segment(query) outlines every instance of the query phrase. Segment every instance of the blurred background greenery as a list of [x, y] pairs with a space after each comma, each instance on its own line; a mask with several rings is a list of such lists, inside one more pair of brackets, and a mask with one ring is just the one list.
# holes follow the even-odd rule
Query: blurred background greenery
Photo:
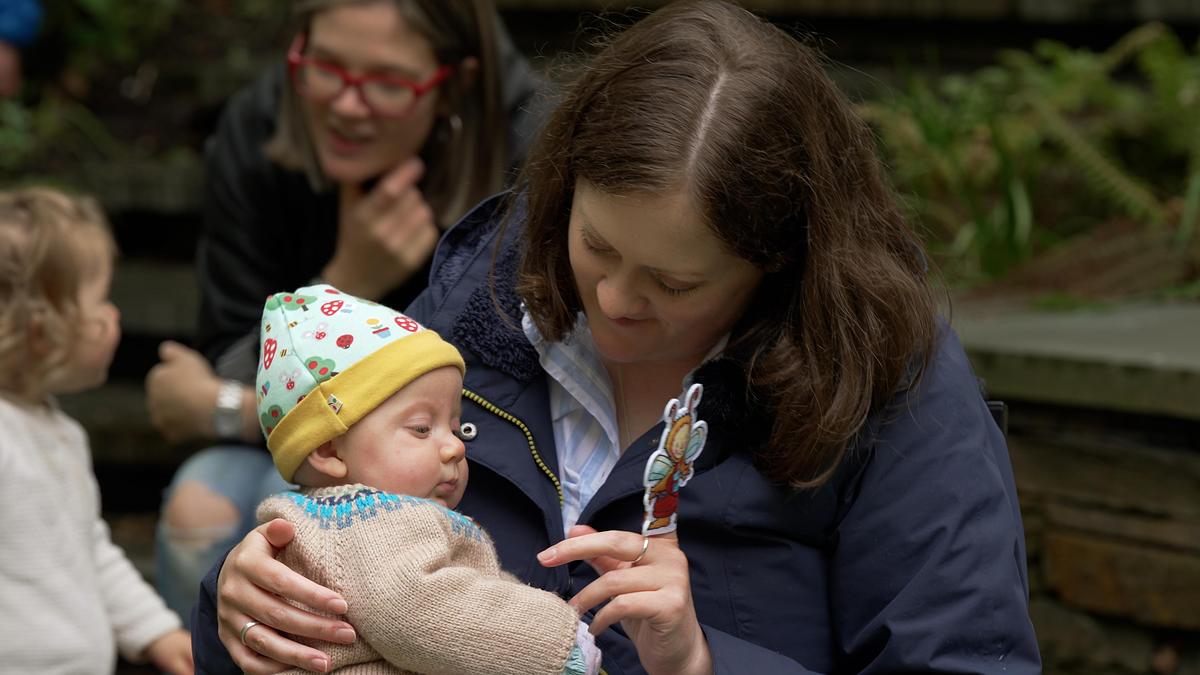
[[[941, 74], [905, 66], [901, 88], [862, 105], [865, 116], [877, 128], [895, 181], [955, 285], [969, 285], [1001, 279], [1035, 257], [1075, 237], [1099, 245], [1107, 236], [1139, 230], [1146, 239], [1161, 236], [1170, 247], [1185, 252], [1193, 243], [1200, 206], [1200, 44], [1187, 45], [1164, 23], [1148, 23], [1128, 32], [1107, 49], [1097, 51], [1048, 40], [1038, 41], [1031, 50], [1002, 50], [995, 63], [966, 73]], [[1106, 291], [1196, 293], [1194, 270], [1172, 270], [1158, 278], [1112, 279]], [[1098, 289], [1097, 279], [1063, 279], [1073, 290]], [[1088, 274], [1113, 273], [1090, 269]]]
[[[1065, 270], [1061, 256], [1053, 271], [1038, 268], [1011, 281], [1058, 286], [1045, 294], [1047, 302], [1138, 294], [1200, 298], [1194, 250], [1200, 210], [1200, 42], [1160, 21], [1131, 26], [1106, 44], [1075, 45], [1022, 33], [1023, 49], [992, 40], [967, 59], [940, 51], [938, 41], [896, 46], [886, 65], [878, 62], [888, 44], [874, 47], [872, 78], [861, 87], [861, 112], [875, 128], [896, 185], [952, 288], [994, 285], [1041, 256], [1068, 244], [1089, 250], [1089, 263]], [[29, 81], [22, 97], [0, 101], [0, 182], [50, 176], [95, 190], [113, 207], [140, 198], [129, 193], [129, 176], [148, 173], [168, 182], [154, 191], [167, 210], [196, 208], [170, 175], [197, 181], [195, 158], [224, 98], [279, 52], [289, 26], [286, 4], [264, 0], [47, 0], [42, 36], [27, 58]], [[606, 30], [606, 20], [586, 16], [589, 2], [509, 3], [512, 28], [526, 50], [537, 52], [543, 65], [586, 46], [586, 36]], [[789, 14], [776, 15], [781, 24], [830, 45], [820, 20]], [[1097, 246], [1128, 254], [1132, 246], [1145, 261], [1114, 270]], [[839, 40], [881, 40], [860, 29]]]

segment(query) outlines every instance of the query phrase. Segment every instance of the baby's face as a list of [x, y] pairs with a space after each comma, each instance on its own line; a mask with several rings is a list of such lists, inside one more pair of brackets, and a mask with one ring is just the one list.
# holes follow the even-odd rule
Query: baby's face
[[468, 478], [465, 447], [458, 435], [460, 425], [462, 377], [455, 367], [442, 367], [421, 376], [396, 393], [350, 428], [348, 432], [334, 441], [338, 454], [347, 467], [346, 481], [360, 483], [390, 492], [431, 499], [453, 510], [461, 500]]
[[56, 394], [76, 393], [97, 387], [105, 382], [121, 334], [119, 322], [120, 314], [109, 298], [113, 267], [111, 259], [104, 259], [97, 271], [83, 282], [78, 298], [81, 324], [79, 341], [64, 370], [48, 384], [49, 391]]

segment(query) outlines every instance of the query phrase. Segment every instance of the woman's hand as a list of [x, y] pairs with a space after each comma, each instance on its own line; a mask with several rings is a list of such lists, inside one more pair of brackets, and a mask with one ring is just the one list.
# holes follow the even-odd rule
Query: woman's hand
[[360, 185], [343, 185], [340, 194], [340, 212], [337, 241], [334, 254], [322, 273], [323, 280], [348, 293], [376, 300], [405, 281], [431, 257], [440, 235], [433, 213], [417, 186], [425, 168], [419, 158], [412, 157], [390, 172], [365, 196]]
[[179, 628], [160, 637], [150, 644], [145, 653], [146, 658], [159, 670], [170, 675], [193, 675], [194, 669], [192, 654], [190, 632]]
[[568, 602], [582, 614], [606, 600], [610, 602], [594, 616], [590, 632], [598, 634], [619, 620], [635, 646], [642, 665], [651, 675], [670, 674], [708, 674], [712, 672], [711, 655], [695, 612], [691, 594], [687, 558], [679, 548], [675, 533], [650, 538], [644, 556], [637, 560], [643, 549], [643, 537], [637, 533], [621, 531], [596, 532], [592, 527], [579, 525], [572, 528], [567, 539], [540, 553], [537, 558], [545, 566], [554, 566], [577, 560], [586, 560], [601, 576], [577, 594]]
[[152, 424], [172, 443], [198, 438], [210, 439], [215, 436], [212, 420], [221, 381], [205, 358], [199, 353], [181, 344], [168, 340], [159, 345], [160, 362], [149, 370], [145, 382], [147, 406]]
[[[230, 552], [219, 575], [217, 589], [218, 636], [234, 661], [244, 672], [259, 675], [279, 672], [291, 666], [322, 672], [328, 671], [330, 659], [327, 654], [284, 637], [280, 632], [331, 642], [350, 643], [356, 639], [354, 628], [344, 621], [314, 614], [289, 604], [285, 599], [334, 614], [344, 614], [348, 608], [346, 601], [334, 592], [303, 577], [275, 559], [276, 553], [291, 542], [295, 533], [291, 523], [277, 518], [254, 529]], [[242, 634], [242, 630], [250, 620], [260, 622]]]

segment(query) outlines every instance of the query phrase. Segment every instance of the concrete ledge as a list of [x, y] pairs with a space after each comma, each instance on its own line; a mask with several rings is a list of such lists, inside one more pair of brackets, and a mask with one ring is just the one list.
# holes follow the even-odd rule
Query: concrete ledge
[[1019, 312], [983, 315], [957, 309], [953, 321], [978, 375], [983, 378], [991, 395], [1009, 399], [1200, 420], [1200, 304], [1161, 304], [1118, 307], [1110, 310], [1064, 313]]

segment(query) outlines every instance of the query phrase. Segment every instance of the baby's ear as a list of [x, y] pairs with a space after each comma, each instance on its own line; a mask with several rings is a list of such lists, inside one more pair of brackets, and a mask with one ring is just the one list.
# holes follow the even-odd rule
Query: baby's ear
[[348, 472], [348, 467], [339, 455], [334, 445], [334, 441], [330, 440], [322, 444], [308, 455], [306, 462], [309, 467], [321, 474], [336, 479], [344, 479]]

